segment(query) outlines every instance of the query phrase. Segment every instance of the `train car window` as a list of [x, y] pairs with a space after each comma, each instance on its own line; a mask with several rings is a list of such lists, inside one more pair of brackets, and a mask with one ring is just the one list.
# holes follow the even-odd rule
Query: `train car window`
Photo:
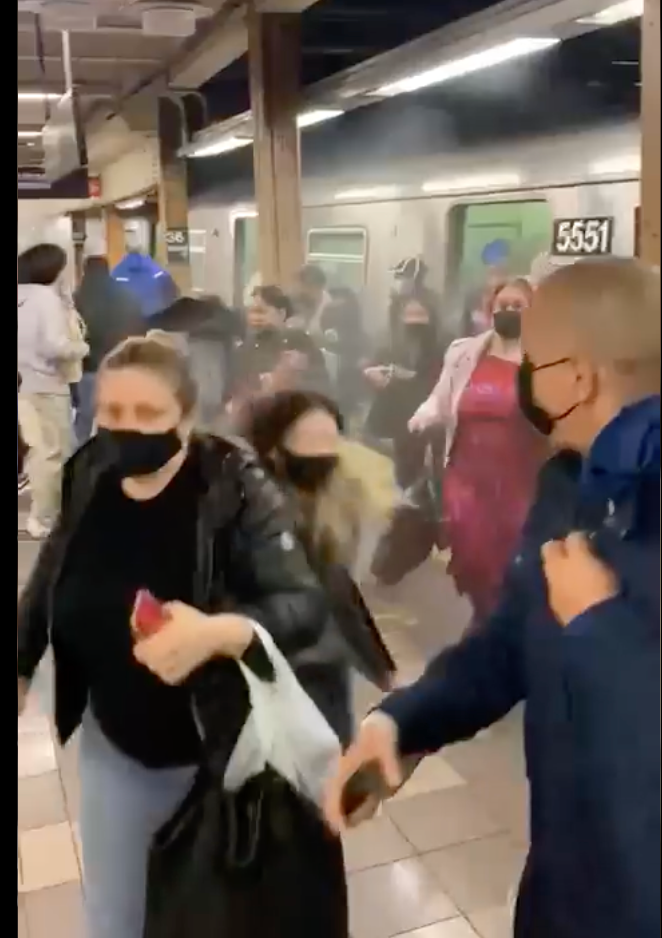
[[459, 204], [451, 208], [449, 239], [449, 286], [467, 315], [478, 309], [482, 295], [492, 279], [501, 276], [528, 275], [535, 258], [550, 247], [553, 224], [553, 212], [546, 200], [524, 201]]
[[233, 301], [236, 306], [243, 306], [245, 292], [249, 284], [258, 273], [258, 239], [257, 218], [252, 217], [237, 217], [234, 221], [234, 294]]
[[346, 287], [360, 293], [365, 284], [368, 242], [367, 231], [362, 228], [316, 228], [309, 230], [307, 238], [307, 261], [321, 267], [327, 276], [330, 288]]

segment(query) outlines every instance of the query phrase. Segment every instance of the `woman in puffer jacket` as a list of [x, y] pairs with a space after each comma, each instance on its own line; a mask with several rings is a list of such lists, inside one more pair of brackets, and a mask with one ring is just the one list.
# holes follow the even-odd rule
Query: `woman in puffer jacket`
[[387, 515], [394, 500], [394, 487], [386, 483], [379, 486], [373, 475], [369, 485], [356, 454], [357, 444], [343, 441], [343, 419], [336, 405], [327, 397], [314, 391], [284, 390], [255, 400], [246, 413], [242, 432], [274, 477], [292, 497], [298, 534], [311, 566], [326, 589], [335, 621], [354, 667], [368, 680], [383, 691], [393, 685], [395, 664], [380, 635], [355, 581], [359, 574], [360, 555], [371, 528], [376, 528]]

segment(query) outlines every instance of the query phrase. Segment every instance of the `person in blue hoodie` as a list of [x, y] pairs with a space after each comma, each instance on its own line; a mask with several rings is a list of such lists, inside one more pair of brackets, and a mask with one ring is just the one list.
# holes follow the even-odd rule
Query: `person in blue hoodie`
[[163, 311], [177, 300], [179, 294], [175, 283], [169, 272], [160, 266], [154, 259], [131, 249], [112, 271], [113, 279], [122, 284], [135, 298], [139, 302], [143, 318], [149, 319]]
[[[436, 658], [416, 683], [389, 696], [366, 720], [328, 787], [325, 810], [330, 825], [339, 832], [402, 783], [407, 756], [425, 754], [470, 737], [504, 717], [517, 703], [526, 702], [525, 743], [531, 794], [531, 844], [516, 911], [515, 938], [658, 938], [660, 929], [660, 274], [631, 259], [582, 262], [553, 273], [539, 288], [532, 308], [523, 314], [522, 338], [525, 357], [519, 377], [522, 411], [560, 451], [542, 470], [537, 496], [495, 612], [478, 629]], [[350, 813], [358, 792], [371, 793], [356, 814]]]

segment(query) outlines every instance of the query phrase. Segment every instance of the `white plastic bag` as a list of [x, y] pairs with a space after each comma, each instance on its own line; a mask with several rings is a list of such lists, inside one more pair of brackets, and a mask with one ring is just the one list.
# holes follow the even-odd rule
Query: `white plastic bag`
[[260, 774], [269, 765], [300, 793], [316, 804], [321, 804], [323, 788], [341, 753], [341, 747], [338, 737], [313, 701], [301, 686], [290, 666], [266, 630], [256, 624], [255, 631], [272, 663], [275, 673], [275, 680], [268, 682], [261, 680], [243, 663], [239, 665], [248, 686], [251, 709], [226, 769], [224, 784], [228, 791], [238, 791], [248, 779]]

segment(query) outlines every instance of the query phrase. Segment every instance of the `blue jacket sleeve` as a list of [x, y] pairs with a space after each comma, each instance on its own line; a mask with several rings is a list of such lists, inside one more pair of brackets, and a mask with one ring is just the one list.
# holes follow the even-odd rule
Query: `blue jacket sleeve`
[[647, 934], [653, 925], [660, 932], [660, 654], [659, 599], [649, 605], [621, 595], [591, 609], [570, 623], [565, 634], [567, 681], [577, 745], [579, 779], [583, 789], [583, 799], [593, 812], [600, 841], [594, 847], [604, 858], [612, 858], [611, 882], [631, 912], [631, 934]]
[[506, 579], [498, 608], [483, 626], [434, 659], [416, 683], [391, 695], [378, 708], [394, 719], [398, 726], [401, 752], [405, 755], [434, 752], [446, 745], [468, 738], [502, 718], [526, 696], [522, 655], [523, 608], [517, 578], [514, 568]]

